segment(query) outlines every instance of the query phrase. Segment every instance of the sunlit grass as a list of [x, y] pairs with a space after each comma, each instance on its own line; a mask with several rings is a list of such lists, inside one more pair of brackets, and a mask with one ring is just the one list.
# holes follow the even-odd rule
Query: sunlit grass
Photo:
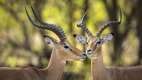
[[[40, 65], [39, 64], [38, 58], [43, 54], [44, 54], [43, 47], [44, 49], [44, 43], [43, 45], [42, 37], [39, 32], [39, 29], [34, 27], [28, 19], [22, 4], [18, 5], [20, 4], [18, 2], [13, 4], [9, 3], [7, 4], [19, 15], [17, 15], [20, 19], [25, 24], [24, 28], [23, 27], [19, 21], [14, 18], [10, 13], [3, 8], [1, 6], [0, 11], [0, 49], [1, 47], [0, 51], [0, 61], [6, 65], [13, 67], [28, 65], [30, 63], [36, 66]], [[75, 33], [76, 34], [81, 34], [81, 29], [76, 26], [77, 22], [81, 19], [83, 10], [82, 8], [84, 0], [72, 0], [74, 6], [73, 7], [72, 14], [73, 22], [72, 20], [73, 27], [72, 34], [69, 29], [70, 29], [71, 25], [68, 23], [70, 22], [69, 11], [69, 7], [70, 7], [65, 0], [59, 0], [61, 1], [55, 0], [48, 0], [44, 5], [42, 8], [41, 13], [42, 18], [44, 22], [46, 22], [58, 25], [63, 28], [67, 37], [68, 42], [75, 47], [81, 50], [83, 50], [83, 46], [77, 42], [75, 40], [72, 35]], [[139, 44], [138, 37], [136, 33], [135, 28], [137, 22], [134, 19], [131, 24], [133, 28], [129, 33], [129, 34], [125, 39], [122, 46], [123, 50], [121, 57], [116, 63], [119, 63], [125, 66], [126, 65], [130, 65], [134, 63], [138, 60], [138, 54]], [[91, 32], [95, 35], [95, 34], [98, 30], [100, 27], [100, 25], [109, 20], [108, 17], [107, 11], [104, 4], [101, 0], [89, 0], [89, 7], [88, 14], [89, 18], [87, 22], [87, 26]], [[69, 62], [66, 66], [64, 71], [76, 73], [85, 76], [84, 80], [91, 80], [90, 61], [85, 62], [79, 61], [75, 61], [73, 62]], [[107, 65], [111, 66], [112, 62], [111, 57], [112, 54], [115, 54], [113, 42], [113, 40], [103, 45], [103, 53], [104, 63]], [[118, 0], [118, 5], [122, 10], [125, 14], [129, 15], [132, 9], [133, 2], [129, 1], [125, 1], [121, 0], [119, 2]], [[123, 33], [125, 30], [125, 26], [127, 15], [126, 17], [123, 13], [122, 22], [119, 28], [119, 33]], [[24, 45], [25, 44], [26, 36], [25, 38], [25, 33], [26, 33], [28, 34], [31, 50], [27, 50]], [[59, 41], [59, 39], [57, 35], [51, 31], [47, 31], [47, 34]], [[44, 67], [48, 66], [49, 59], [48, 61], [45, 57], [47, 57], [45, 56], [41, 59], [41, 63], [45, 66]], [[108, 29], [107, 29], [103, 32], [103, 36], [104, 35], [111, 32], [109, 27]], [[23, 29], [27, 27], [27, 32], [24, 33]], [[108, 1], [108, 5], [110, 6], [112, 5], [111, 1]], [[0, 0], [0, 2], [4, 2], [4, 3], [9, 0]], [[53, 47], [52, 45], [51, 47], [47, 47], [50, 51]], [[28, 8], [30, 14], [33, 15], [31, 12], [30, 8]], [[10, 40], [16, 43], [16, 45], [11, 43]], [[34, 6], [36, 7], [35, 10], [39, 6]], [[119, 17], [119, 12], [118, 14], [118, 19]], [[13, 2], [16, 0], [12, 1]], [[32, 3], [34, 2], [33, 0]], [[40, 54], [35, 54], [38, 53]]]
[[15, 57], [9, 57], [6, 62], [6, 64], [10, 66], [11, 67], [15, 67], [17, 64], [17, 58]]

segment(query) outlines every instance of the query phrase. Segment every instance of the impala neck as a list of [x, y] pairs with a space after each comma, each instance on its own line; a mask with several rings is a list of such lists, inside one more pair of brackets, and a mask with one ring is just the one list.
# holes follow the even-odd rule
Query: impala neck
[[46, 67], [45, 71], [47, 75], [47, 80], [61, 80], [62, 78], [62, 77], [64, 70], [65, 62], [61, 60], [57, 54], [60, 54], [56, 48], [55, 47], [52, 51], [51, 57], [47, 68]]
[[93, 53], [97, 55], [95, 57], [91, 59], [91, 70], [92, 76], [92, 80], [110, 80], [108, 76], [108, 74], [105, 68], [105, 66], [103, 62], [103, 57], [101, 47], [97, 52]]

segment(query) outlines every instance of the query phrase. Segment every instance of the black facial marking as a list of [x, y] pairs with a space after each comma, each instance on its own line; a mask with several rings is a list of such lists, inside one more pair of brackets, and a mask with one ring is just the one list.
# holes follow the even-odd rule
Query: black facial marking
[[44, 39], [45, 37], [46, 39], [47, 35], [42, 35]]
[[112, 31], [110, 34], [112, 34], [114, 36], [115, 35]]
[[64, 48], [67, 49], [70, 47], [66, 45], [65, 46], [64, 44]]
[[73, 33], [73, 37], [76, 37], [78, 35], [74, 34]]
[[82, 54], [84, 59], [87, 59], [87, 54], [83, 53], [85, 54]]
[[97, 41], [97, 44], [100, 44], [101, 42], [102, 41]]
[[91, 52], [93, 50], [89, 49], [88, 48], [87, 52]]
[[86, 56], [85, 52], [84, 54], [81, 55]]

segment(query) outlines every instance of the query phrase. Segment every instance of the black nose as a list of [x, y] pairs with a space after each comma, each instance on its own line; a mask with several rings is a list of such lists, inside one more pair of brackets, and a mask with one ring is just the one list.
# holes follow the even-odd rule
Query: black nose
[[87, 59], [87, 54], [83, 53], [82, 56], [83, 59]]
[[87, 56], [84, 52], [83, 56]]
[[89, 49], [88, 48], [87, 52], [91, 52], [93, 50]]
[[64, 47], [65, 49], [70, 48], [66, 45], [64, 45]]

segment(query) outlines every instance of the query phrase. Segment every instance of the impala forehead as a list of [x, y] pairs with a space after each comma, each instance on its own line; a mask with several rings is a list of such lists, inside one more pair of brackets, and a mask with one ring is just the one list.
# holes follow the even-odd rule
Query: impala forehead
[[95, 39], [91, 39], [88, 43], [87, 45], [87, 49], [92, 48], [93, 48], [93, 47], [95, 44], [96, 40]]
[[87, 55], [89, 53], [90, 55], [93, 51], [97, 50], [96, 49], [99, 45], [97, 44], [101, 43], [95, 38], [92, 38], [88, 43], [86, 50]]

